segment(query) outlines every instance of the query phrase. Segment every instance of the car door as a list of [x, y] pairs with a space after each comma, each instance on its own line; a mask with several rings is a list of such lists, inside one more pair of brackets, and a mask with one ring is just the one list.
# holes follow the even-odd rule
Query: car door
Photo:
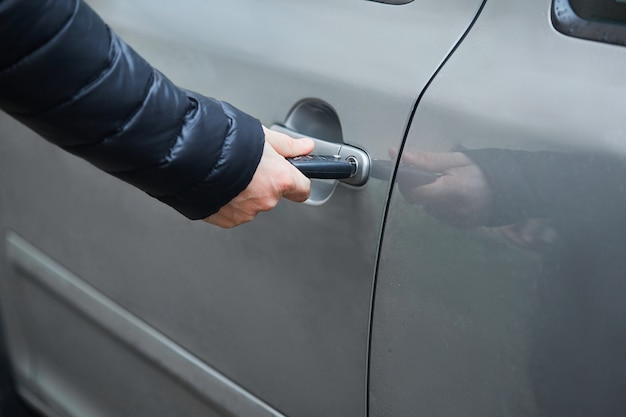
[[406, 166], [441, 171], [428, 192], [406, 183], [398, 170], [398, 184], [392, 194], [382, 245], [372, 331], [370, 407], [371, 415], [514, 416], [596, 416], [623, 415], [626, 408], [624, 401], [624, 241], [626, 128], [623, 69], [626, 65], [625, 5], [621, 2], [541, 0], [517, 2], [490, 0], [465, 39], [424, 94], [407, 138], [403, 159]]
[[[79, 416], [232, 415], [363, 416], [366, 410], [370, 310], [377, 255], [391, 172], [360, 186], [314, 181], [312, 201], [307, 204], [283, 203], [253, 222], [230, 231], [188, 221], [161, 204], [45, 142], [3, 115], [0, 157], [3, 246], [3, 312], [12, 361], [21, 395], [48, 415]], [[389, 149], [399, 147], [409, 126], [416, 98], [472, 21], [482, 1], [434, 0], [389, 3], [360, 0], [230, 0], [166, 2], [94, 0], [89, 2], [129, 44], [179, 85], [225, 100], [258, 117], [266, 125], [284, 125], [293, 131], [365, 150], [372, 159], [389, 159]]]

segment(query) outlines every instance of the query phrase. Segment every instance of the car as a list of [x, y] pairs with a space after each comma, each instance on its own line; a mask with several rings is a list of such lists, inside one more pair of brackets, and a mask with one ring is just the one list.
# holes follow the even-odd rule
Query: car
[[119, 35], [178, 85], [231, 103], [276, 129], [316, 139], [316, 153], [357, 161], [358, 179], [312, 179], [312, 196], [304, 205], [286, 201], [249, 223], [229, 231], [187, 220], [170, 208], [45, 141], [6, 115], [0, 115], [1, 299], [4, 334], [19, 396], [45, 416], [297, 416], [301, 417], [623, 415], [626, 410], [625, 310], [626, 232], [623, 219], [626, 206], [626, 83], [626, 2], [619, 0], [418, 0], [217, 0], [207, 1], [91, 0], [87, 1]]

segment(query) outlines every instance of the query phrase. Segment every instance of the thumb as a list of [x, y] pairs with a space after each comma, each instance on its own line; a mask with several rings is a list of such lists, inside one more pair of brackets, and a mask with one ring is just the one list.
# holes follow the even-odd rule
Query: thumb
[[268, 129], [264, 127], [265, 137], [266, 141], [270, 143], [274, 150], [284, 157], [293, 157], [308, 154], [314, 149], [314, 142], [308, 138], [295, 139], [285, 134]]

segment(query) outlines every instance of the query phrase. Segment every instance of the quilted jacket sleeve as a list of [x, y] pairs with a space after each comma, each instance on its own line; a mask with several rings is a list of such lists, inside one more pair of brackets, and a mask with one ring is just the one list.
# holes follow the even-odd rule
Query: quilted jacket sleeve
[[260, 160], [264, 143], [264, 136], [260, 122], [225, 103], [179, 88], [151, 66], [111, 31], [97, 15], [81, 0], [0, 0], [0, 108], [50, 141], [107, 172], [142, 189], [192, 219], [203, 218], [215, 212], [243, 190], [250, 181]]

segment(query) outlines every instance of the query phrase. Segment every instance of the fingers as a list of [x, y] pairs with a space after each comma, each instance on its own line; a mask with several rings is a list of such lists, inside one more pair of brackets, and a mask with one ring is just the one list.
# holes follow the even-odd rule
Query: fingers
[[[292, 157], [309, 154], [314, 148], [314, 142], [308, 138], [295, 139], [285, 134], [268, 129], [264, 127], [266, 142], [269, 143], [268, 152], [278, 154], [271, 156], [275, 159], [275, 164], [281, 168], [281, 177], [277, 177], [282, 196], [292, 201], [298, 202], [302, 202], [308, 199], [310, 192], [311, 182], [296, 168], [284, 159], [286, 157]], [[280, 156], [280, 160], [273, 157]]]
[[204, 219], [205, 222], [224, 228], [231, 228], [252, 221], [260, 212], [272, 210], [278, 203], [281, 197], [270, 195], [263, 195], [261, 198], [253, 194], [258, 191], [258, 186], [254, 185], [249, 187], [223, 207], [216, 213]]
[[[399, 190], [408, 202], [419, 204], [429, 213], [440, 220], [458, 227], [470, 227], [486, 224], [489, 216], [489, 209], [492, 199], [488, 184], [480, 168], [462, 153], [454, 152], [450, 153], [416, 152], [405, 151], [402, 155], [402, 163], [412, 165], [430, 171], [438, 172], [444, 174], [433, 182], [423, 185], [416, 186], [409, 181], [398, 181]], [[391, 151], [392, 156], [397, 152]]]
[[270, 143], [276, 152], [284, 157], [292, 157], [309, 154], [314, 149], [314, 142], [308, 138], [295, 139], [285, 134], [263, 127], [266, 141]]
[[309, 179], [303, 175], [296, 169], [291, 167], [297, 171], [297, 172], [293, 174], [293, 182], [291, 186], [283, 192], [283, 197], [289, 200], [296, 202], [304, 202], [309, 198], [310, 194], [311, 183]]
[[205, 222], [224, 228], [230, 228], [250, 222], [261, 212], [270, 210], [278, 204], [279, 197], [272, 197], [261, 199], [251, 198], [246, 189], [241, 194], [234, 199], [228, 204], [224, 206], [216, 213], [204, 219]]
[[236, 219], [218, 212], [204, 219], [205, 222], [222, 228], [232, 228], [239, 225], [246, 223], [252, 220], [252, 217], [248, 220], [244, 219]]
[[449, 195], [451, 190], [454, 190], [456, 186], [455, 182], [455, 178], [447, 176], [442, 176], [432, 183], [416, 187], [399, 183], [400, 190], [405, 197], [406, 200], [414, 204], [422, 202], [431, 203], [438, 203]]
[[296, 168], [291, 164], [285, 160], [284, 155], [280, 154], [271, 144], [266, 144], [266, 152], [268, 155], [267, 159], [272, 161], [274, 172], [271, 178], [273, 179], [278, 197], [284, 197], [292, 201], [298, 202], [302, 202], [309, 198], [311, 184], [310, 180], [306, 177]]
[[216, 213], [206, 218], [205, 222], [225, 228], [230, 228], [252, 221], [260, 212], [272, 210], [283, 197], [296, 202], [303, 202], [309, 197], [311, 182], [303, 174], [285, 159], [286, 156], [297, 156], [310, 152], [315, 144], [309, 139], [297, 140], [281, 133], [264, 128], [266, 135], [266, 141], [261, 159], [252, 179], [247, 188]]

